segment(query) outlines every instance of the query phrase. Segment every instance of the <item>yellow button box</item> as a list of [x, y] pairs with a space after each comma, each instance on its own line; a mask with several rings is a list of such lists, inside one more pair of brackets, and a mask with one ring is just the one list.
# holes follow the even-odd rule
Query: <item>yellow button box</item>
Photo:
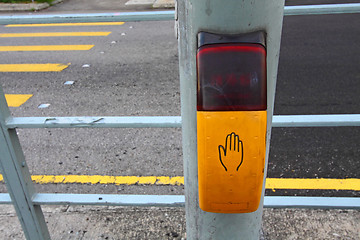
[[200, 208], [205, 211], [220, 213], [246, 213], [256, 211], [259, 206], [262, 191], [265, 163], [266, 139], [266, 129], [267, 115], [266, 111], [197, 111], [197, 125], [198, 161], [199, 199]]

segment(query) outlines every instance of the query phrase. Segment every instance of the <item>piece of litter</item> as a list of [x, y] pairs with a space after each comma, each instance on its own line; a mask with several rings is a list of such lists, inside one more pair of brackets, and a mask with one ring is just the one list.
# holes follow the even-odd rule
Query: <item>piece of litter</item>
[[117, 41], [112, 41], [111, 44], [115, 44], [116, 42]]
[[132, 27], [134, 26], [129, 26], [130, 29], [134, 28]]
[[100, 54], [104, 54], [106, 52], [101, 51], [103, 52], [100, 52]]
[[74, 81], [67, 81], [63, 84], [66, 85], [73, 85], [74, 83]]
[[121, 33], [121, 36], [125, 36], [127, 34], [125, 33]]
[[86, 68], [90, 67], [90, 65], [89, 64], [85, 64], [81, 67]]
[[51, 105], [49, 104], [40, 104], [38, 107], [40, 109], [47, 108]]

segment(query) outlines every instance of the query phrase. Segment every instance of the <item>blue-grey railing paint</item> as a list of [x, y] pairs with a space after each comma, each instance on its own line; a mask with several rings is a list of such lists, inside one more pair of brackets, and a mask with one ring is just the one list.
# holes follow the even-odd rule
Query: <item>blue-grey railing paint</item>
[[57, 194], [39, 193], [34, 196], [33, 201], [35, 204], [44, 205], [91, 205], [114, 206], [122, 206], [159, 207], [183, 207], [185, 202], [184, 196], [180, 195], [126, 195], [104, 194]]
[[[8, 129], [21, 128], [181, 128], [181, 116], [143, 116], [135, 117], [129, 116], [125, 117], [108, 117], [104, 116], [100, 117], [92, 116], [87, 117], [21, 117], [9, 118], [6, 122], [6, 126]], [[328, 115], [277, 115], [273, 116], [272, 127], [329, 127], [352, 126], [360, 126], [360, 114], [332, 114]]]
[[155, 21], [174, 20], [174, 11], [152, 11], [150, 12], [128, 12], [106, 13], [94, 13], [72, 14], [45, 14], [39, 15], [35, 14], [27, 15], [14, 15], [0, 16], [0, 24], [27, 24], [50, 23], [63, 23], [86, 22], [109, 22], [124, 21], [128, 22], [139, 21]]
[[[103, 194], [61, 194], [39, 193], [34, 196], [33, 201], [34, 204], [43, 205], [86, 205], [109, 206], [131, 206], [154, 207], [184, 207], [185, 203], [185, 196], [181, 195], [125, 195]], [[277, 196], [265, 196], [264, 203], [264, 207], [271, 208], [324, 208], [328, 209], [332, 208], [339, 209], [360, 209], [360, 198], [352, 197], [309, 197]], [[0, 204], [12, 204], [9, 194], [3, 193], [0, 196]]]
[[12, 204], [12, 201], [10, 195], [6, 193], [0, 193], [0, 204]]
[[360, 114], [331, 114], [327, 115], [277, 115], [273, 116], [272, 127], [329, 127], [352, 126], [360, 126]]
[[177, 116], [141, 116], [137, 117], [133, 116], [125, 117], [120, 117], [91, 116], [87, 117], [23, 117], [11, 118], [7, 120], [6, 125], [9, 129], [18, 128], [166, 128], [181, 127], [181, 117]]
[[268, 208], [301, 208], [324, 209], [332, 208], [336, 209], [360, 209], [360, 198], [352, 197], [308, 197], [302, 196], [304, 197], [280, 196], [269, 196], [264, 199], [264, 206]]
[[[130, 12], [108, 13], [95, 13], [73, 14], [58, 14], [40, 15], [36, 14], [26, 15], [10, 15], [0, 16], [0, 24], [26, 24], [49, 23], [59, 23], [82, 22], [104, 22], [125, 21], [129, 22], [138, 21], [153, 21], [174, 20], [175, 11], [152, 11], [150, 12]], [[286, 6], [284, 9], [284, 16], [305, 15], [333, 14], [356, 13], [360, 13], [360, 3], [355, 3], [351, 4], [331, 4], [295, 6]]]
[[311, 15], [330, 14], [334, 14], [355, 13], [360, 13], [360, 3], [354, 3], [352, 4], [327, 4], [314, 5], [292, 6], [286, 6], [284, 9], [284, 15], [286, 16], [303, 15]]

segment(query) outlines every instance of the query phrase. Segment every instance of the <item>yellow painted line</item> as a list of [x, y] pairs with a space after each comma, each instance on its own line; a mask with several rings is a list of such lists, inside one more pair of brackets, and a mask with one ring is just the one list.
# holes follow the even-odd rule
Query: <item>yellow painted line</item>
[[86, 175], [35, 175], [31, 177], [33, 181], [40, 184], [61, 183], [65, 184], [66, 183], [89, 184], [104, 184], [127, 185], [133, 185], [137, 184], [142, 185], [183, 185], [184, 181], [183, 177], [153, 176], [145, 176], [141, 177], [135, 176], [116, 176]]
[[0, 46], [0, 52], [17, 51], [67, 51], [86, 50], [90, 50], [95, 45], [36, 45], [32, 46]]
[[15, 37], [54, 37], [73, 36], [107, 36], [112, 32], [42, 32], [40, 33], [0, 33], [0, 37], [4, 38]]
[[360, 191], [360, 179], [327, 179], [323, 178], [317, 179], [304, 179], [292, 178], [294, 179], [289, 178], [283, 179], [285, 178], [267, 178], [266, 183], [266, 188], [269, 189], [306, 189], [311, 190], [309, 189], [334, 190], [349, 190]]
[[48, 27], [65, 26], [95, 26], [114, 25], [122, 25], [125, 23], [123, 22], [89, 22], [87, 23], [62, 23], [44, 24], [11, 24], [4, 26], [7, 27]]
[[[184, 177], [180, 176], [173, 177], [165, 176], [113, 176], [91, 175], [33, 175], [32, 179], [35, 183], [42, 184], [68, 184], [72, 183], [81, 184], [104, 184], [127, 185], [184, 185]], [[266, 183], [266, 189], [303, 189], [326, 190], [345, 190], [360, 191], [360, 179], [348, 178], [350, 179], [302, 179], [280, 178], [267, 178]], [[0, 176], [0, 181], [3, 181], [1, 174]]]
[[5, 96], [7, 103], [9, 107], [18, 107], [25, 103], [28, 100], [34, 95], [31, 94], [5, 94]]
[[0, 72], [59, 72], [63, 70], [68, 67], [71, 63], [65, 64], [52, 64], [48, 63], [46, 64], [0, 64]]

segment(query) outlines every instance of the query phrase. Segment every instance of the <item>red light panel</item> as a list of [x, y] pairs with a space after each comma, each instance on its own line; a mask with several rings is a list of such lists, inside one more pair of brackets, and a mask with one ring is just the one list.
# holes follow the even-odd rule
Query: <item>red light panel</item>
[[197, 111], [247, 111], [266, 110], [267, 106], [266, 87], [266, 52], [265, 47], [260, 44], [238, 43], [222, 44], [215, 44], [205, 45], [199, 48], [197, 55], [197, 72], [198, 76], [197, 97]]

